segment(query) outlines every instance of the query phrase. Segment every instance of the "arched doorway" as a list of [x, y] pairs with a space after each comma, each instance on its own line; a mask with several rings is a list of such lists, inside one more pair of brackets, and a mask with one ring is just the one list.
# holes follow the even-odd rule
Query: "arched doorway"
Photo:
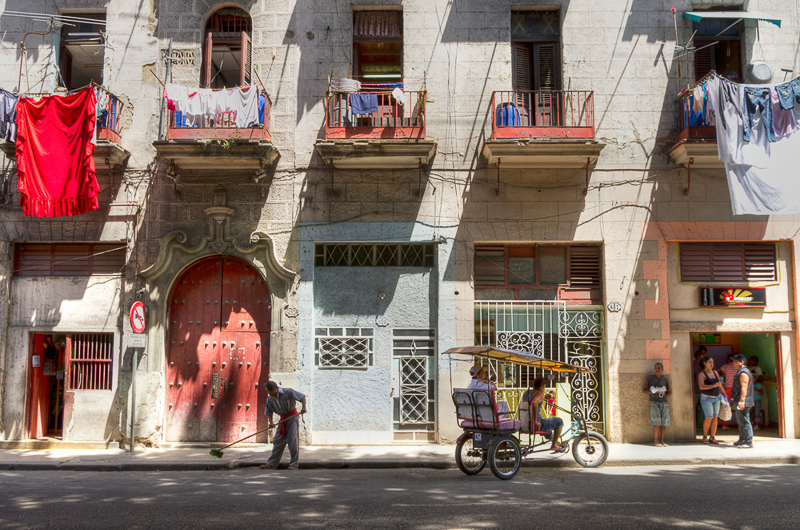
[[169, 301], [168, 339], [166, 361], [166, 441], [233, 441], [263, 428], [264, 416], [257, 412], [263, 408], [266, 397], [265, 383], [268, 379], [270, 323], [270, 292], [264, 279], [254, 267], [239, 259], [228, 256], [215, 256], [198, 261], [183, 272], [173, 286]]

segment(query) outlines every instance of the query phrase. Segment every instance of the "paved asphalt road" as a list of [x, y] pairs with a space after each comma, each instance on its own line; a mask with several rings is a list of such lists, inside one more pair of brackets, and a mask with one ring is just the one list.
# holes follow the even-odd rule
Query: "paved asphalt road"
[[623, 528], [774, 529], [800, 527], [800, 469], [796, 466], [672, 466], [668, 467], [609, 467], [596, 470], [525, 468], [511, 481], [498, 481], [486, 470], [476, 477], [468, 477], [456, 470], [411, 469], [369, 470], [264, 471], [257, 469], [181, 472], [56, 472], [0, 471], [0, 528], [74, 529], [217, 528], [456, 528], [619, 529]]

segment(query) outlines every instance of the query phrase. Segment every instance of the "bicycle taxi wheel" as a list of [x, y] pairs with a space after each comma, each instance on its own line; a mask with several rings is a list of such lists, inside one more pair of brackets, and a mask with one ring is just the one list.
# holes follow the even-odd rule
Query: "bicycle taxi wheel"
[[513, 478], [518, 472], [521, 466], [522, 455], [519, 443], [514, 437], [508, 436], [502, 436], [492, 441], [489, 447], [488, 461], [490, 469], [495, 476], [502, 480], [507, 480]]
[[604, 463], [608, 456], [609, 449], [607, 440], [601, 435], [595, 432], [588, 432], [588, 438], [586, 434], [581, 434], [577, 436], [572, 447], [573, 456], [577, 463], [585, 467], [598, 467]]
[[486, 464], [486, 457], [485, 450], [481, 449], [475, 448], [473, 444], [473, 437], [472, 433], [467, 433], [462, 435], [457, 444], [455, 453], [455, 457], [458, 468], [464, 473], [468, 475], [475, 475], [481, 472]]

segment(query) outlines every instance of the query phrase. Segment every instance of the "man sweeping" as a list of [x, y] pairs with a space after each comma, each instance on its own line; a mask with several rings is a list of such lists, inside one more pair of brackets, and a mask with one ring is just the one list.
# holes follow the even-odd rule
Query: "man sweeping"
[[[274, 427], [273, 414], [278, 414], [281, 420], [273, 441], [273, 451], [266, 464], [259, 466], [263, 469], [277, 469], [287, 443], [289, 448], [290, 456], [289, 470], [297, 470], [299, 466], [299, 422], [297, 416], [307, 413], [306, 395], [290, 388], [279, 388], [278, 384], [270, 380], [266, 385], [268, 393], [265, 409], [265, 413], [269, 420], [269, 427]], [[301, 402], [302, 406], [299, 415], [296, 408], [297, 400]]]

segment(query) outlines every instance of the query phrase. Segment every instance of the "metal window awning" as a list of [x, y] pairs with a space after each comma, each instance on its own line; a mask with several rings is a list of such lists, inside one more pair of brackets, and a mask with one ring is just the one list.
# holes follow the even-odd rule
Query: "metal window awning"
[[771, 23], [781, 27], [781, 18], [761, 12], [753, 11], [692, 11], [690, 12], [684, 12], [684, 18], [694, 22], [699, 22], [705, 19], [721, 19], [738, 20], [742, 19], [749, 20], [759, 20]]

